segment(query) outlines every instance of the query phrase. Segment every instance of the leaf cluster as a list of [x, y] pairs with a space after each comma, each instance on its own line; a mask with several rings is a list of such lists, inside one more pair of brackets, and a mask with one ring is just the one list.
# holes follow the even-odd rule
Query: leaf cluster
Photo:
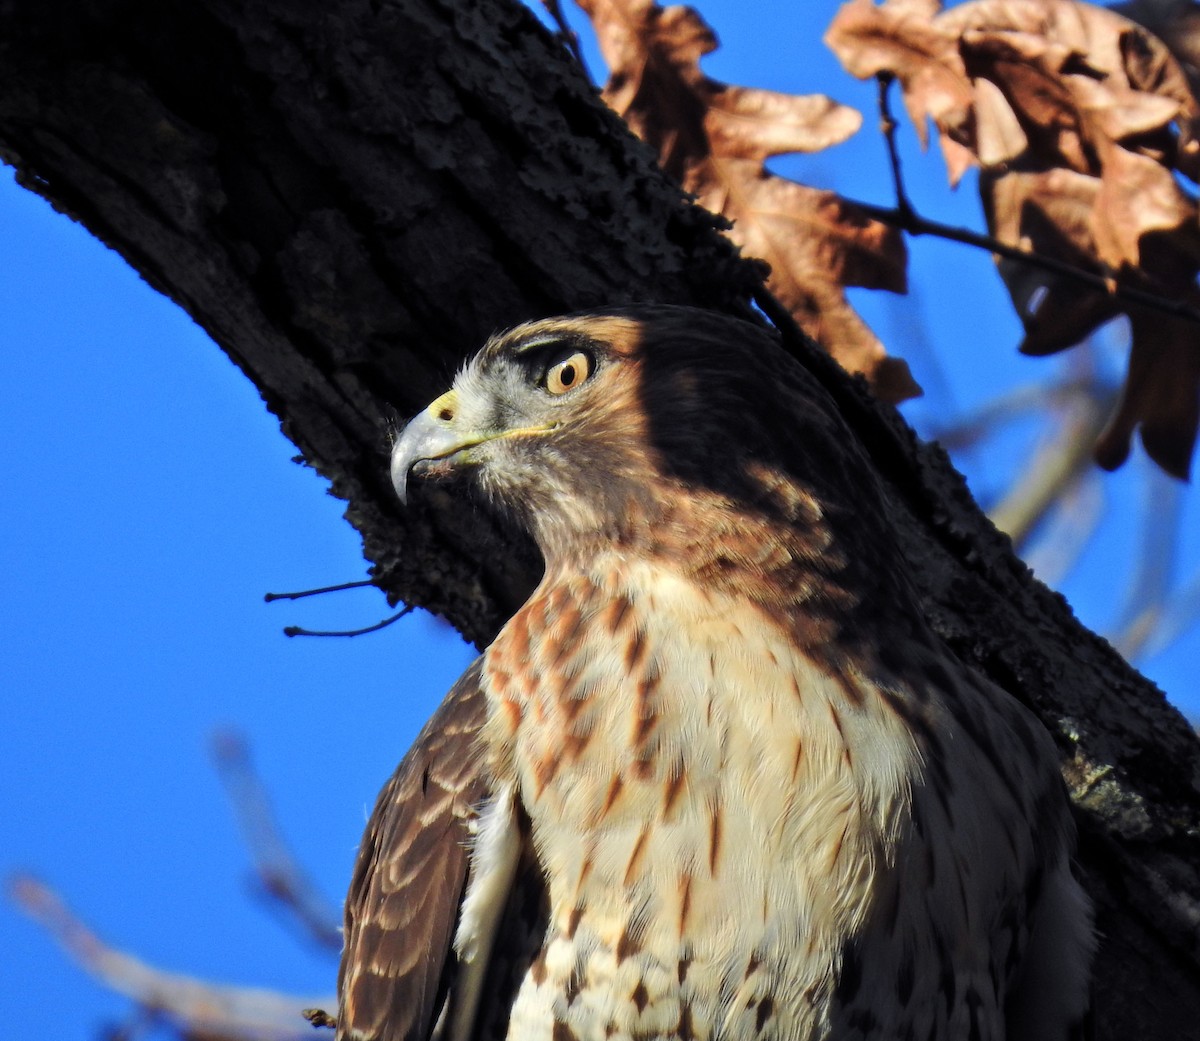
[[[1200, 176], [1200, 109], [1193, 78], [1171, 49], [1190, 56], [1194, 4], [1175, 4], [1171, 20], [1149, 2], [1123, 5], [1123, 14], [1076, 0], [972, 0], [944, 11], [939, 0], [851, 0], [838, 11], [824, 39], [849, 73], [899, 83], [909, 117], [924, 146], [933, 127], [953, 187], [975, 166], [982, 200], [1001, 275], [1024, 327], [1023, 353], [1044, 356], [1071, 347], [1120, 313], [1128, 317], [1133, 339], [1123, 390], [1095, 444], [1095, 459], [1109, 470], [1125, 462], [1136, 427], [1150, 456], [1170, 474], [1187, 476], [1200, 418], [1199, 290], [1200, 230], [1194, 187]], [[706, 207], [732, 221], [731, 235], [746, 253], [771, 265], [770, 288], [807, 332], [850, 370], [865, 374], [881, 396], [894, 402], [920, 392], [902, 361], [892, 357], [845, 299], [849, 285], [905, 291], [907, 259], [903, 236], [874, 209], [772, 174], [764, 165], [772, 156], [831, 148], [860, 129], [862, 114], [827, 97], [790, 95], [718, 82], [700, 70], [700, 59], [717, 47], [716, 36], [695, 10], [642, 0], [580, 0], [593, 24], [610, 73], [603, 97], [658, 154], [661, 165]], [[901, 205], [892, 224], [905, 226], [907, 203], [898, 184]], [[1152, 22], [1171, 45], [1132, 18]]]

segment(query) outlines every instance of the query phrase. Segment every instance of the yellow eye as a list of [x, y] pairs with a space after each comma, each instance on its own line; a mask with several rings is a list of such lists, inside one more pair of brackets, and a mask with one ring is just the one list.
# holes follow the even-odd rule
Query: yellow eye
[[553, 364], [547, 372], [545, 379], [546, 390], [551, 394], [557, 396], [564, 394], [581, 384], [591, 375], [592, 363], [590, 358], [584, 351], [577, 351], [569, 356]]

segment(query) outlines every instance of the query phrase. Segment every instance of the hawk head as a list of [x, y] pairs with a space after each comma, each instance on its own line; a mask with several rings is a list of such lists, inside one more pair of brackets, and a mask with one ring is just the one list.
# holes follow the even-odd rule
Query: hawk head
[[770, 331], [745, 321], [692, 308], [642, 305], [530, 322], [491, 339], [457, 376], [451, 389], [410, 422], [393, 446], [391, 476], [401, 500], [407, 500], [413, 478], [460, 479], [511, 514], [534, 536], [547, 559], [568, 550], [585, 553], [600, 541], [645, 545], [673, 537], [679, 547], [715, 540], [722, 529], [767, 523], [790, 530], [798, 539], [793, 553], [822, 559], [821, 567], [838, 567], [845, 554], [829, 550], [835, 527], [851, 538], [854, 517], [873, 502], [851, 475], [864, 469], [860, 457], [852, 465], [847, 456], [862, 451], [828, 406], [812, 407], [822, 388], [784, 353]]
[[526, 324], [492, 339], [460, 372], [451, 388], [408, 424], [392, 450], [391, 476], [400, 499], [407, 502], [411, 477], [464, 479], [491, 499], [526, 520], [593, 502], [588, 518], [578, 517], [579, 524], [594, 527], [599, 521], [594, 505], [602, 489], [615, 492], [628, 457], [644, 436], [625, 398], [635, 377], [641, 338], [638, 323], [613, 316], [557, 319]]
[[451, 389], [410, 422], [393, 447], [391, 475], [400, 499], [406, 502], [413, 478], [463, 479], [525, 523], [545, 551], [564, 538], [618, 534], [630, 517], [657, 515], [683, 492], [708, 485], [732, 493], [731, 480], [750, 458], [775, 453], [771, 417], [762, 412], [763, 401], [777, 395], [775, 370], [783, 358], [768, 333], [748, 323], [712, 313], [680, 307], [642, 306], [529, 322], [490, 340], [459, 374]]

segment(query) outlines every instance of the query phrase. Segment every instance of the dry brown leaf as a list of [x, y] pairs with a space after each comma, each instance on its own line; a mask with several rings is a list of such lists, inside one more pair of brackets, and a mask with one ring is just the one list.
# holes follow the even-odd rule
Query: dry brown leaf
[[[986, 169], [1013, 161], [1027, 150], [1029, 142], [1019, 120], [1000, 89], [986, 79], [980, 79], [974, 84], [975, 98], [975, 109], [977, 113], [976, 148], [979, 163]], [[970, 150], [956, 143], [956, 147], [961, 148], [974, 158]], [[957, 183], [957, 178], [951, 175], [951, 183]]]
[[893, 14], [918, 20], [922, 19], [929, 20], [941, 12], [943, 5], [941, 0], [891, 0], [889, 6]]
[[[1128, 457], [1133, 431], [1140, 426], [1140, 437], [1147, 454], [1167, 472], [1181, 479], [1188, 478], [1200, 414], [1200, 399], [1196, 389], [1200, 384], [1200, 327], [1190, 320], [1137, 308], [1130, 313], [1132, 343], [1126, 379], [1115, 412], [1097, 441], [1095, 455], [1100, 465], [1109, 470], [1119, 467]], [[1193, 289], [1187, 298], [1194, 306], [1200, 306], [1200, 293]]]
[[1130, 22], [1104, 8], [1074, 0], [971, 0], [939, 15], [936, 22], [940, 31], [959, 38], [972, 30], [992, 32], [1019, 32], [1041, 37], [1081, 57], [1087, 66], [1103, 74], [1111, 74], [1122, 67], [1121, 34], [1132, 26]]
[[1152, 257], [1142, 248], [1150, 233], [1157, 231], [1178, 232], [1181, 245], [1195, 236], [1196, 205], [1183, 193], [1165, 168], [1144, 156], [1110, 145], [1105, 150], [1104, 171], [1093, 217], [1096, 240], [1096, 255], [1115, 270], [1124, 265], [1141, 268], [1144, 273], [1160, 276], [1156, 280], [1165, 290], [1164, 280], [1177, 281], [1176, 272], [1169, 270], [1157, 270]]
[[1166, 148], [1153, 148], [1147, 139], [1166, 132], [1179, 113], [1179, 105], [1174, 99], [1136, 90], [1111, 89], [1087, 77], [1067, 77], [1073, 99], [1085, 116], [1085, 124], [1090, 125], [1093, 137], [1099, 142], [1110, 141], [1121, 144], [1131, 151], [1154, 155], [1158, 161], [1170, 151]]
[[[981, 178], [981, 192], [989, 227], [997, 239], [1079, 267], [1091, 267], [1095, 247], [1091, 222], [1100, 190], [1100, 179], [1063, 168], [1042, 171], [1013, 170], [1002, 174], [986, 171]], [[1001, 260], [999, 267], [1026, 333], [1018, 349], [1025, 354], [1039, 356], [1054, 353], [1079, 342], [1101, 324], [1120, 312], [1112, 295], [1082, 287], [1077, 280], [1014, 261]]]
[[1166, 45], [1174, 61], [1163, 55], [1161, 49], [1146, 43], [1145, 36], [1128, 34], [1122, 40], [1124, 64], [1132, 86], [1136, 89], [1176, 99], [1180, 104], [1178, 153], [1175, 166], [1193, 181], [1200, 181], [1200, 108], [1195, 100], [1200, 94], [1200, 5], [1193, 3], [1162, 4], [1147, 0], [1132, 3], [1114, 5], [1111, 10], [1143, 26]]
[[[947, 134], [938, 134], [938, 142], [946, 164], [948, 181], [951, 187], [956, 187], [967, 172], [978, 165], [977, 155], [979, 150], [978, 146], [971, 148], [960, 143]], [[1005, 128], [997, 128], [997, 132], [988, 136], [990, 141], [1002, 136]]]
[[975, 0], [937, 18], [940, 27], [957, 32], [965, 65], [974, 82], [985, 79], [999, 87], [1030, 137], [1028, 150], [1033, 161], [1045, 167], [1064, 164], [1080, 172], [1104, 174], [1096, 165], [1102, 148], [1111, 141], [1170, 166], [1179, 152], [1173, 124], [1188, 125], [1198, 111], [1183, 72], [1160, 41], [1108, 10], [1072, 0]]
[[932, 118], [939, 128], [958, 126], [966, 122], [972, 102], [971, 87], [957, 49], [957, 36], [940, 31], [932, 15], [941, 5], [892, 0], [877, 7], [872, 0], [852, 0], [840, 8], [823, 38], [850, 74], [865, 80], [887, 72], [901, 81], [906, 108], [923, 147], [928, 144], [926, 121]]
[[771, 156], [797, 151], [814, 152], [839, 144], [858, 131], [863, 117], [858, 111], [820, 95], [798, 96], [781, 94], [757, 89], [726, 86], [710, 95], [704, 125], [713, 152], [727, 157], [756, 160], [761, 163]]
[[[658, 151], [660, 164], [707, 208], [734, 222], [730, 234], [747, 255], [765, 260], [771, 265], [770, 288], [805, 330], [850, 371], [865, 373], [879, 395], [894, 402], [921, 393], [902, 361], [888, 358], [882, 345], [848, 303], [843, 290], [849, 285], [905, 291], [906, 251], [901, 233], [870, 218], [832, 193], [807, 188], [769, 173], [763, 165], [768, 158], [791, 152], [815, 152], [841, 142], [860, 128], [861, 114], [822, 96], [796, 96], [720, 83], [702, 73], [698, 59], [718, 46], [714, 34], [695, 11], [684, 7], [661, 8], [651, 0], [579, 0], [592, 22], [611, 75], [603, 96], [641, 138]], [[908, 0], [913, 9], [929, 7], [925, 0]]]
[[[1043, 168], [1063, 168], [1099, 177], [1103, 185], [1092, 216], [1095, 259], [1113, 271], [1141, 264], [1140, 241], [1149, 232], [1183, 228], [1195, 221], [1196, 207], [1176, 183], [1173, 171], [1159, 160], [1170, 151], [1169, 125], [1180, 110], [1176, 100], [1130, 89], [1115, 75], [1102, 81], [1067, 70], [1078, 67], [1078, 55], [1029, 34], [969, 32], [961, 42], [966, 64], [979, 83], [990, 83], [1001, 92], [1027, 141], [1026, 165]], [[1000, 108], [989, 97], [991, 119]]]
[[[980, 185], [991, 234], [1001, 241], [1173, 299], [1193, 296], [1200, 263], [1200, 222], [1195, 201], [1178, 184], [1178, 173], [1195, 179], [1200, 169], [1200, 108], [1185, 72], [1163, 42], [1115, 12], [1074, 0], [977, 0], [919, 19], [910, 4], [891, 0], [876, 8], [869, 0], [855, 0], [841, 9], [827, 38], [847, 68], [857, 75], [891, 73], [899, 79], [920, 134], [927, 115], [937, 126], [953, 184], [972, 160], [983, 167]], [[1107, 466], [1124, 460], [1133, 428], [1140, 423], [1147, 450], [1170, 473], [1184, 474], [1194, 445], [1200, 372], [1189, 351], [1200, 353], [1200, 328], [1182, 319], [1158, 318], [1164, 335], [1155, 341], [1156, 322], [1141, 312], [1131, 315], [1133, 338], [1128, 378], [1120, 406], [1096, 451]], [[1110, 293], [1082, 288], [1076, 280], [1005, 260], [1000, 269], [1025, 328], [1022, 352], [1042, 355], [1072, 346], [1105, 321], [1127, 309]], [[1186, 5], [1192, 21], [1171, 21], [1196, 56], [1200, 27], [1195, 5]], [[930, 103], [930, 78], [937, 72], [942, 109]], [[945, 99], [964, 83], [967, 97], [954, 106]], [[1152, 5], [1143, 0], [1125, 7], [1146, 13]]]
[[[837, 359], [850, 371], [867, 372], [875, 370], [881, 362], [873, 335], [855, 312], [844, 302], [843, 287], [849, 285], [904, 291], [906, 269], [895, 258], [896, 229], [868, 219], [834, 193], [805, 186], [766, 174], [747, 162], [745, 169], [731, 168], [727, 174], [741, 196], [733, 209], [748, 214], [739, 224], [744, 251], [767, 261], [772, 267], [771, 289], [811, 336], [824, 344], [838, 344]], [[702, 204], [713, 210], [723, 201], [715, 196], [718, 189], [700, 196]], [[899, 374], [892, 370], [889, 380]]]
[[1086, 173], [1090, 168], [1085, 130], [1062, 67], [1072, 53], [1032, 34], [1013, 32], [986, 32], [971, 30], [962, 35], [960, 46], [966, 67], [973, 79], [987, 81], [999, 91], [1027, 140], [1026, 152], [1039, 156], [1041, 166], [1063, 166]]
[[1184, 0], [1168, 3], [1157, 0], [1135, 0], [1131, 2], [1111, 5], [1110, 10], [1144, 27], [1165, 43], [1191, 81], [1192, 92], [1195, 93], [1197, 85], [1197, 72], [1200, 68], [1200, 4]]
[[[1142, 248], [1148, 236], [1166, 232], [1177, 235], [1181, 244], [1171, 259], [1190, 252], [1197, 216], [1196, 205], [1179, 187], [1169, 161], [1176, 155], [1171, 123], [1196, 103], [1181, 91], [1184, 79], [1161, 43], [1108, 11], [1065, 0], [1051, 0], [1034, 8], [1019, 3], [1015, 8], [1041, 20], [1033, 27], [1059, 38], [1002, 28], [973, 29], [964, 34], [962, 48], [968, 71], [996, 86], [1004, 95], [1029, 142], [1021, 165], [1035, 169], [1065, 168], [1099, 179], [1090, 214], [1087, 242], [1077, 230], [1065, 229], [1084, 250], [1084, 265], [1118, 274], [1139, 267], [1162, 287], [1180, 285], [1175, 267], [1158, 264]], [[971, 16], [970, 25], [982, 25], [981, 13], [1011, 15], [1015, 6], [995, 0], [980, 0], [956, 10]], [[1022, 236], [1032, 248], [1042, 253], [1046, 234]], [[1168, 94], [1153, 93], [1141, 87], [1163, 85]]]

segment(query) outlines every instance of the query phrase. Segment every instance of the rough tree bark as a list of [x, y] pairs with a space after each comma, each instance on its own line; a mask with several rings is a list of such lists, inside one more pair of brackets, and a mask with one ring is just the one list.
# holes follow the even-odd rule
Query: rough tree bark
[[[387, 423], [424, 405], [488, 332], [531, 316], [637, 299], [745, 311], [760, 272], [736, 256], [709, 216], [690, 205], [596, 97], [562, 50], [514, 0], [341, 0], [336, 6], [284, 0], [0, 0], [0, 156], [17, 168], [21, 182], [79, 220], [192, 315], [251, 378], [307, 461], [328, 478], [361, 535], [378, 584], [391, 595], [441, 612], [474, 641], [484, 644], [537, 579], [533, 550], [484, 515], [451, 517], [435, 500], [420, 512], [400, 513], [386, 476]], [[1102, 641], [1078, 625], [1064, 601], [1038, 584], [980, 513], [940, 450], [918, 443], [901, 420], [805, 342], [785, 331], [788, 349], [863, 444], [891, 499], [895, 525], [921, 585], [928, 617], [954, 650], [1035, 709], [1058, 740], [1079, 813], [1082, 865], [1099, 909], [1098, 1038], [1192, 1037], [1200, 1018], [1200, 745], [1182, 718]]]

